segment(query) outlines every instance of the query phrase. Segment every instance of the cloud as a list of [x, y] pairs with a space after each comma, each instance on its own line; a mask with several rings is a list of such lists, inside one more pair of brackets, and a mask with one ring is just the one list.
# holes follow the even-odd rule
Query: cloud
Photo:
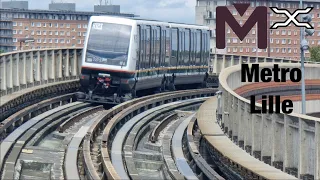
[[[178, 22], [185, 23], [195, 23], [195, 0], [116, 0], [118, 1], [113, 0], [112, 3], [121, 6], [121, 13], [133, 13], [140, 16], [142, 18], [159, 20], [164, 21]], [[76, 9], [80, 11], [93, 11], [93, 6], [98, 4], [100, 0], [63, 0], [63, 2], [69, 2], [76, 3]], [[52, 0], [29, 0], [29, 9], [48, 9], [48, 5]], [[56, 0], [56, 2], [61, 2], [61, 0]]]

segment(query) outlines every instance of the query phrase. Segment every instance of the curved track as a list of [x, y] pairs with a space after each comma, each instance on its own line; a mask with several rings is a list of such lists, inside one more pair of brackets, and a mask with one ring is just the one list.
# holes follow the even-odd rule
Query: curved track
[[214, 95], [217, 90], [213, 89], [199, 89], [157, 94], [132, 100], [116, 106], [110, 109], [104, 110], [102, 106], [95, 106], [85, 103], [71, 101], [69, 95], [61, 96], [38, 103], [38, 107], [31, 106], [12, 115], [12, 119], [17, 119], [33, 113], [32, 117], [21, 121], [20, 126], [16, 126], [10, 131], [5, 131], [1, 145], [1, 171], [3, 179], [21, 179], [26, 178], [39, 179], [43, 178], [56, 179], [157, 179], [213, 179], [224, 179], [214, 169], [210, 162], [214, 159], [201, 155], [202, 150], [200, 146], [195, 145], [198, 141], [193, 130], [195, 114], [195, 110], [210, 96]]

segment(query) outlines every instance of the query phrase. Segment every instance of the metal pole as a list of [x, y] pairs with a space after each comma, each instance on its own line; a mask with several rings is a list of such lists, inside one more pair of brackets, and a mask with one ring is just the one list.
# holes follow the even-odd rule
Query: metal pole
[[[305, 70], [304, 63], [305, 59], [304, 55], [304, 51], [302, 47], [300, 47], [301, 51], [301, 68], [302, 78], [301, 85], [302, 101], [302, 114], [306, 114], [306, 101], [305, 84]], [[305, 28], [301, 27], [300, 38], [300, 44], [304, 38], [304, 29]], [[300, 0], [300, 9], [304, 8], [303, 7], [303, 2], [304, 1]], [[301, 17], [301, 22], [302, 20], [302, 15]]]

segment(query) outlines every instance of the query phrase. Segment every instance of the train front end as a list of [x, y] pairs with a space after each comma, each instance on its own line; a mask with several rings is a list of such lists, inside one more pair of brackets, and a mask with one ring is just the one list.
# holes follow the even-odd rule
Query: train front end
[[131, 55], [131, 46], [133, 27], [131, 20], [122, 18], [104, 17], [91, 17], [88, 28], [88, 35], [86, 38], [83, 54], [80, 79], [81, 89], [78, 93], [78, 99], [88, 102], [93, 102], [113, 104], [117, 104], [124, 101], [129, 98], [128, 96], [134, 87], [135, 83], [135, 64], [131, 63], [130, 59]]

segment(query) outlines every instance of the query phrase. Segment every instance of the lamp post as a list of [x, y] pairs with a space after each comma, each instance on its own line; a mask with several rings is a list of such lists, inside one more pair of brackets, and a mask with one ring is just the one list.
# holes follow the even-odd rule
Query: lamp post
[[[304, 36], [311, 36], [315, 33], [315, 29], [314, 31], [313, 27], [305, 29], [304, 27], [301, 27], [300, 41], [301, 57], [301, 67], [302, 79], [301, 84], [302, 102], [302, 114], [306, 114], [306, 102], [305, 83], [305, 69], [304, 64], [305, 58], [304, 51], [309, 49], [309, 46], [307, 41]], [[306, 22], [310, 23], [312, 20], [312, 18], [310, 14], [308, 14], [303, 16], [302, 15], [301, 20], [302, 22]], [[300, 0], [300, 9], [303, 9], [303, 4], [302, 0]], [[306, 33], [306, 35], [303, 34]]]
[[[306, 102], [305, 85], [305, 79], [304, 58], [304, 50], [302, 44], [302, 43], [304, 39], [304, 29], [305, 28], [301, 27], [300, 37], [301, 49], [301, 66], [302, 78], [301, 85], [302, 101], [302, 114], [306, 114]], [[304, 8], [303, 7], [303, 2], [304, 1], [300, 0], [300, 9]], [[303, 18], [304, 17], [301, 17], [301, 21]]]

